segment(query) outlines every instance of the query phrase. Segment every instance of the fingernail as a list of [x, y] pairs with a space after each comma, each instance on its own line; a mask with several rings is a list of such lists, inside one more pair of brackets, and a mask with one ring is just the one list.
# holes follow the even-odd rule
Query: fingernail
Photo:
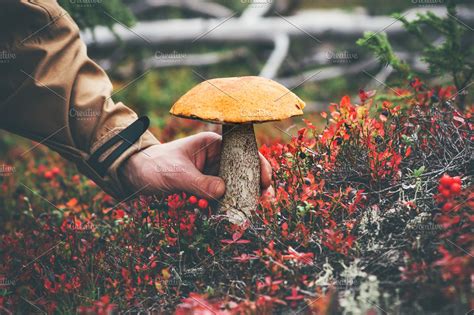
[[224, 184], [222, 180], [220, 180], [216, 179], [215, 181], [214, 179], [211, 185], [211, 190], [214, 196], [219, 197], [224, 194]]

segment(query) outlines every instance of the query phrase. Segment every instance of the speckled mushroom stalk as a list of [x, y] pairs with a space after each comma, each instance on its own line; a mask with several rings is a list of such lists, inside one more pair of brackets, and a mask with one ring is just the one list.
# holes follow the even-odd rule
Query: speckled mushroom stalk
[[258, 151], [253, 124], [249, 123], [246, 124], [224, 124], [222, 132], [222, 143], [219, 175], [224, 181], [226, 185], [226, 189], [225, 194], [219, 204], [220, 210], [227, 213], [230, 222], [238, 224], [242, 224], [257, 207], [260, 194], [260, 164]]

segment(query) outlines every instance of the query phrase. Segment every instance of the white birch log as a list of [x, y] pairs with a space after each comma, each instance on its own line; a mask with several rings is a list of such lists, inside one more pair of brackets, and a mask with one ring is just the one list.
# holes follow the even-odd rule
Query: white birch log
[[[147, 45], [154, 46], [169, 43], [182, 43], [195, 44], [201, 42], [273, 42], [277, 35], [284, 34], [290, 37], [305, 37], [318, 45], [320, 41], [328, 37], [347, 36], [356, 37], [362, 35], [364, 31], [383, 32], [390, 34], [399, 34], [404, 32], [401, 22], [391, 17], [385, 16], [371, 16], [361, 13], [352, 13], [340, 10], [307, 10], [292, 16], [278, 16], [247, 19], [242, 19], [232, 15], [225, 18], [209, 18], [177, 19], [154, 21], [139, 22], [131, 29], [118, 24], [113, 28], [122, 41], [128, 45], [142, 46]], [[83, 32], [82, 36], [87, 45], [100, 48], [117, 46], [120, 42], [116, 37], [107, 27], [95, 27], [95, 38], [90, 30]], [[446, 8], [434, 7], [429, 8], [413, 9], [403, 13], [409, 20], [415, 18], [417, 12], [425, 12], [429, 10], [439, 16], [446, 16]], [[467, 22], [474, 20], [474, 13], [469, 10], [463, 10], [460, 6], [459, 11], [460, 18]]]

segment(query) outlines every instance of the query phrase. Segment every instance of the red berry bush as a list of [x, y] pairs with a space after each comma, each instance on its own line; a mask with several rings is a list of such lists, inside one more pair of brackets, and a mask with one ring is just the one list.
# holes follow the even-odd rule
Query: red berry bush
[[[143, 197], [125, 204], [118, 204], [89, 181], [68, 168], [56, 157], [47, 157], [44, 150], [23, 169], [15, 169], [15, 175], [2, 177], [0, 223], [0, 309], [18, 313], [44, 312], [53, 313], [108, 314], [116, 312], [198, 314], [262, 314], [295, 312], [321, 314], [344, 313], [461, 313], [469, 311], [473, 252], [474, 192], [472, 188], [473, 155], [471, 111], [457, 112], [449, 100], [454, 92], [451, 87], [430, 89], [413, 86], [408, 89], [397, 89], [393, 95], [377, 96], [361, 90], [359, 104], [355, 104], [346, 96], [322, 115], [327, 122], [323, 129], [308, 120], [289, 142], [263, 145], [260, 149], [273, 166], [273, 185], [277, 196], [263, 196], [260, 205], [246, 225], [238, 226], [228, 223], [223, 215], [215, 211], [217, 201], [201, 199], [181, 193], [160, 197]], [[13, 150], [9, 153], [13, 159], [18, 153]]]

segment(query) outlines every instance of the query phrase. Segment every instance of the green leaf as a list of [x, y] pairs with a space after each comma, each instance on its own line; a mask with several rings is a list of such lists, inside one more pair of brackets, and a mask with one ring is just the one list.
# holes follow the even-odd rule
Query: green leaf
[[425, 171], [426, 170], [425, 166], [421, 166], [421, 167], [413, 171], [413, 176], [417, 178], [421, 177]]

